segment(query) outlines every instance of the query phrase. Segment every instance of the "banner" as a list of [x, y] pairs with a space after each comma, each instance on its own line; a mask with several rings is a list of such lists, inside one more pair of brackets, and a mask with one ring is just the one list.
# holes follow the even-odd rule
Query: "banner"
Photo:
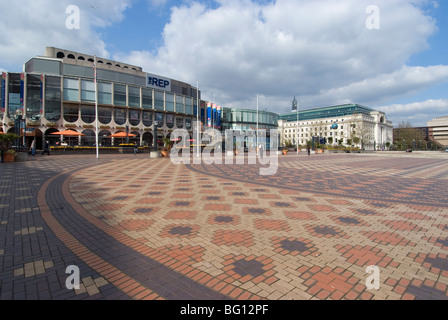
[[5, 112], [6, 104], [6, 73], [4, 72], [2, 72], [1, 80], [1, 84], [0, 91], [1, 89], [0, 96], [0, 110], [1, 112]]
[[211, 121], [212, 113], [212, 105], [209, 101], [207, 104], [207, 127], [211, 127], [212, 125]]
[[43, 96], [44, 80], [44, 76], [45, 75], [41, 74], [41, 78], [40, 91], [40, 114], [43, 115]]
[[217, 105], [216, 104], [212, 104], [212, 123], [214, 128], [216, 125], [216, 121], [217, 117], [216, 113], [217, 109]]
[[23, 73], [21, 73], [20, 78], [20, 110], [22, 113], [23, 115], [24, 109], [24, 91], [25, 83], [24, 85], [25, 79], [25, 74]]
[[217, 109], [217, 125], [220, 129], [221, 125], [221, 106], [218, 106]]

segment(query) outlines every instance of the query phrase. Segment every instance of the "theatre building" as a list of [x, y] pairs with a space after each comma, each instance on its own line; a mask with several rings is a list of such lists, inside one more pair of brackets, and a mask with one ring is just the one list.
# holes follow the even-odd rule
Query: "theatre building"
[[[26, 142], [28, 146], [35, 137], [39, 149], [45, 139], [54, 144], [61, 136], [51, 134], [63, 130], [72, 129], [85, 135], [78, 138], [77, 145], [93, 146], [95, 142], [96, 122], [94, 67], [95, 57], [88, 55], [47, 46], [44, 56], [34, 57], [25, 63], [23, 73], [2, 73], [1, 83], [0, 108], [4, 132], [17, 132], [17, 126], [19, 122], [21, 136], [26, 131]], [[100, 146], [108, 146], [120, 144], [123, 139], [111, 138], [112, 134], [126, 131], [135, 135], [130, 142], [137, 141], [142, 145], [151, 145], [153, 141], [154, 123], [157, 122], [158, 141], [177, 128], [192, 131], [193, 122], [196, 118], [200, 93], [196, 88], [186, 83], [165, 77], [144, 72], [141, 67], [96, 57], [96, 68], [99, 142]], [[206, 111], [202, 109], [201, 118], [205, 115]], [[201, 106], [206, 107], [204, 101]]]

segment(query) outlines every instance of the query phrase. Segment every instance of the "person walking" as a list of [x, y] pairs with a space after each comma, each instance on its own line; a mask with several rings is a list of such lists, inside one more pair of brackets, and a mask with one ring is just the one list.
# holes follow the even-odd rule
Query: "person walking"
[[307, 146], [307, 151], [309, 157], [310, 155], [310, 146]]
[[36, 140], [34, 139], [31, 144], [31, 148], [30, 146], [31, 151], [31, 155], [34, 156], [35, 156], [36, 150]]
[[136, 141], [134, 144], [134, 155], [138, 154], [139, 152], [139, 148], [138, 150], [139, 146], [139, 145]]
[[44, 149], [42, 153], [43, 156], [46, 152], [49, 156], [50, 155], [49, 146], [49, 141], [47, 141], [49, 140], [45, 141], [44, 145]]

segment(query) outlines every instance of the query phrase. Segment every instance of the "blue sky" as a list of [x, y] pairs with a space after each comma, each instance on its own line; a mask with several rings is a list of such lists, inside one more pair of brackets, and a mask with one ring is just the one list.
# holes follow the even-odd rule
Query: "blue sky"
[[[204, 99], [229, 107], [256, 108], [256, 95], [260, 96], [260, 107], [279, 113], [290, 112], [293, 97], [297, 97], [301, 109], [349, 103], [357, 103], [384, 111], [395, 124], [408, 121], [415, 126], [423, 126], [431, 119], [448, 114], [448, 2], [440, 0], [341, 0], [288, 0], [266, 1], [234, 0], [185, 0], [181, 1], [159, 0], [23, 0], [19, 2], [0, 2], [0, 10], [4, 13], [0, 21], [0, 27], [4, 36], [0, 38], [0, 70], [21, 71], [24, 62], [30, 58], [44, 53], [47, 45], [104, 57], [141, 66], [147, 72], [158, 74], [196, 85], [197, 80]], [[64, 26], [68, 16], [65, 11], [70, 4], [79, 6], [81, 25], [79, 30], [69, 30]], [[369, 16], [365, 9], [373, 4], [379, 9], [380, 29], [368, 30], [365, 23]]]

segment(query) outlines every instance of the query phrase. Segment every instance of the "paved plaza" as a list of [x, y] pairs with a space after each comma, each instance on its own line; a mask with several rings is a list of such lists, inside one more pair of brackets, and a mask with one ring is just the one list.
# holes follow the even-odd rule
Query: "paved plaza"
[[[231, 300], [309, 300], [313, 299], [354, 300], [448, 299], [448, 155], [390, 153], [368, 154], [325, 154], [311, 155], [290, 153], [279, 157], [278, 173], [272, 176], [259, 176], [260, 165], [208, 165], [204, 164], [174, 165], [168, 158], [151, 159], [149, 154], [132, 155], [101, 155], [99, 160], [93, 155], [39, 155], [26, 162], [0, 163], [0, 300], [63, 299]], [[66, 288], [68, 266], [77, 266], [80, 272], [80, 289]], [[366, 273], [367, 266], [377, 266], [379, 278], [367, 282], [374, 273]], [[380, 285], [378, 289], [367, 287], [366, 282]]]

